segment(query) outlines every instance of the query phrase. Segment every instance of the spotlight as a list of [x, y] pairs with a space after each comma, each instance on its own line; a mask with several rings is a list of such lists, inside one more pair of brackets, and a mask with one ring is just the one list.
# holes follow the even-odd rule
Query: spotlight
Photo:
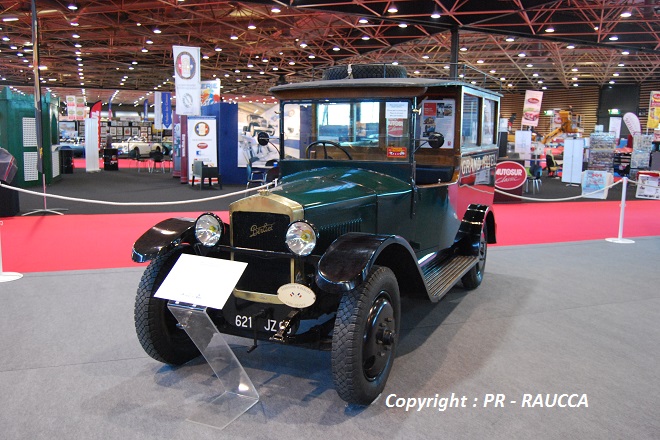
[[70, 10], [74, 11], [78, 9], [78, 8], [77, 4], [73, 3], [69, 3], [67, 7]]

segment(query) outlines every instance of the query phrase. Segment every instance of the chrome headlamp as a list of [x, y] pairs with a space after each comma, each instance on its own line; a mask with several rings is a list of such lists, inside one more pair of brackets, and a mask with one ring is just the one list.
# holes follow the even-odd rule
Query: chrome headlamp
[[312, 225], [304, 221], [295, 221], [289, 225], [286, 235], [286, 245], [291, 252], [298, 256], [307, 256], [311, 254], [315, 247], [317, 242], [317, 233]]
[[201, 244], [208, 247], [213, 247], [220, 242], [224, 228], [224, 224], [220, 218], [214, 214], [210, 213], [206, 213], [198, 217], [195, 223], [195, 237]]

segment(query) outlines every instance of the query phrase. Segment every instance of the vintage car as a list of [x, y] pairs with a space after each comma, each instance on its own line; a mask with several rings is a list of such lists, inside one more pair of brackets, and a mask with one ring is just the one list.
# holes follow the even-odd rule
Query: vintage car
[[[300, 139], [286, 139], [280, 128], [280, 179], [273, 185], [230, 204], [228, 224], [214, 213], [203, 213], [197, 218], [171, 218], [158, 223], [135, 242], [131, 257], [138, 262], [149, 262], [137, 290], [134, 318], [138, 337], [147, 354], [162, 362], [178, 366], [196, 357], [199, 351], [168, 309], [166, 300], [153, 296], [182, 253], [248, 264], [223, 307], [206, 309], [219, 332], [253, 339], [255, 348], [258, 340], [331, 351], [332, 375], [338, 396], [353, 404], [370, 404], [383, 391], [394, 361], [400, 332], [401, 296], [409, 296], [436, 303], [455, 285], [471, 290], [482, 284], [488, 243], [495, 243], [496, 226], [492, 206], [497, 152], [494, 136], [501, 95], [458, 81], [391, 77], [332, 79], [276, 86], [270, 90], [280, 101], [280, 115], [299, 115]], [[268, 142], [267, 136], [261, 135], [259, 141]]]
[[112, 148], [117, 148], [119, 155], [135, 155], [139, 154], [140, 157], [147, 156], [153, 151], [159, 148], [164, 154], [168, 153], [162, 144], [157, 142], [150, 142], [144, 137], [134, 136], [136, 137], [131, 137], [124, 141], [120, 142], [112, 142]]

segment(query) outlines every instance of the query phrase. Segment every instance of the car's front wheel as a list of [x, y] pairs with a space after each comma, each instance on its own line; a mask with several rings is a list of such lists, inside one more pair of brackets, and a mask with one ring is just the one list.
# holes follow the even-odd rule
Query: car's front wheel
[[139, 341], [146, 353], [156, 360], [173, 365], [181, 365], [196, 357], [200, 354], [197, 348], [184, 330], [180, 328], [176, 319], [167, 307], [168, 301], [154, 297], [154, 295], [182, 252], [182, 248], [175, 248], [151, 261], [142, 276], [137, 292], [134, 311], [134, 316], [136, 331]]
[[370, 272], [366, 280], [360, 287], [345, 293], [340, 302], [335, 322], [332, 346], [332, 370], [335, 387], [340, 397], [350, 403], [367, 405], [374, 401], [383, 391], [393, 364], [398, 339], [400, 315], [400, 300], [398, 284], [395, 276], [389, 268], [375, 266]]

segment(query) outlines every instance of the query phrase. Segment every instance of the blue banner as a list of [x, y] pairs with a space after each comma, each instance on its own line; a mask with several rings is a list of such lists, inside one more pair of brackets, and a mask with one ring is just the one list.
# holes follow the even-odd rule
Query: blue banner
[[164, 129], [172, 129], [172, 117], [171, 96], [171, 92], [163, 92], [161, 96], [162, 120], [162, 124]]
[[144, 122], [148, 122], [148, 113], [149, 103], [148, 99], [145, 99], [144, 102], [144, 113], [143, 120]]

